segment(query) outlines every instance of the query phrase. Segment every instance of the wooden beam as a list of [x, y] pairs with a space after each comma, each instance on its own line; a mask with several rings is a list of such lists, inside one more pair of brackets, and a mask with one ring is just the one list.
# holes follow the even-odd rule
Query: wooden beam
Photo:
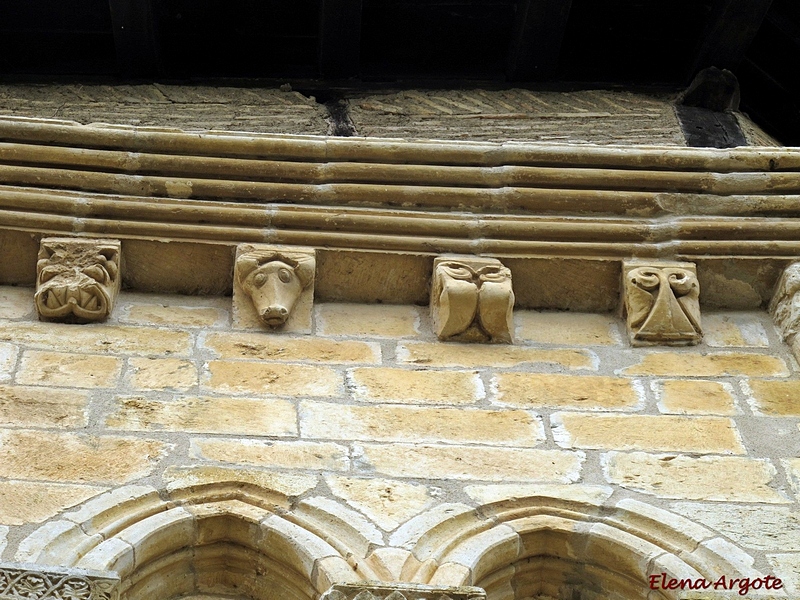
[[555, 74], [568, 21], [572, 0], [518, 0], [516, 7], [516, 13], [508, 61], [507, 76], [511, 81], [532, 80], [542, 80], [550, 78]]
[[319, 60], [320, 72], [324, 78], [333, 79], [340, 79], [356, 77], [360, 71], [360, 59], [362, 8], [362, 0], [322, 0], [321, 6], [319, 52]]
[[772, 0], [716, 0], [712, 7], [710, 17], [696, 54], [689, 76], [691, 78], [702, 69], [712, 66], [732, 70], [738, 66], [756, 35], [770, 7]]
[[155, 23], [151, 0], [109, 0], [118, 69], [123, 76], [138, 77], [158, 74], [158, 49], [155, 30]]

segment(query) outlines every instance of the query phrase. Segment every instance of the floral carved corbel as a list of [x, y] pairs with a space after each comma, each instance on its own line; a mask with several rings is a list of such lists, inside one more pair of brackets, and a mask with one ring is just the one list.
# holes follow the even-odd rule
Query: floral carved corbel
[[623, 265], [624, 300], [629, 334], [632, 345], [696, 345], [702, 338], [699, 302], [699, 284], [694, 263], [677, 262], [650, 262], [626, 261]]

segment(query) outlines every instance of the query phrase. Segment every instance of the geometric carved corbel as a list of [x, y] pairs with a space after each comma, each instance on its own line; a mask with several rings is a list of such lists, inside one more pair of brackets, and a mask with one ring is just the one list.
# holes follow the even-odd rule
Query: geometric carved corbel
[[784, 340], [797, 352], [800, 347], [800, 339], [797, 335], [800, 330], [800, 263], [793, 263], [786, 268], [779, 280], [769, 306], [769, 311], [772, 316], [775, 325], [781, 333]]
[[512, 343], [514, 294], [512, 288], [511, 272], [496, 259], [468, 256], [439, 256], [434, 261], [430, 306], [434, 331], [441, 340], [472, 342]]
[[71, 238], [43, 238], [40, 244], [37, 265], [36, 291], [33, 299], [40, 320], [80, 323], [103, 321], [110, 315], [119, 292], [121, 279], [120, 274], [121, 246], [119, 240]]
[[659, 261], [624, 261], [623, 266], [623, 289], [628, 331], [633, 346], [656, 345], [696, 345], [702, 338], [699, 302], [699, 284], [694, 263]]
[[265, 326], [271, 329], [281, 328], [292, 331], [309, 330], [313, 301], [315, 268], [315, 250], [310, 248], [253, 244], [240, 244], [237, 248], [234, 272], [234, 307], [236, 326], [241, 327]]
[[486, 592], [482, 588], [469, 586], [457, 587], [444, 587], [419, 584], [394, 582], [390, 583], [373, 581], [365, 581], [357, 583], [336, 584], [320, 597], [320, 600], [371, 600], [486, 600]]

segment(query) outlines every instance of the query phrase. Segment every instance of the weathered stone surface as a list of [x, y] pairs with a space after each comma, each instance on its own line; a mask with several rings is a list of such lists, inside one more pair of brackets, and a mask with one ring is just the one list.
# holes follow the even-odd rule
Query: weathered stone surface
[[125, 315], [120, 317], [121, 322], [143, 325], [148, 325], [182, 327], [212, 327], [224, 321], [227, 315], [221, 310], [211, 307], [205, 307], [183, 306], [171, 304], [132, 304], [127, 310]]
[[495, 376], [492, 383], [495, 391], [495, 403], [520, 407], [541, 407], [578, 408], [592, 410], [634, 410], [644, 403], [644, 391], [630, 379], [608, 377], [552, 374], [504, 373]]
[[0, 523], [7, 525], [23, 525], [29, 523], [38, 523], [50, 518], [64, 510], [103, 492], [106, 488], [93, 486], [7, 480], [0, 482]]
[[107, 418], [106, 425], [114, 429], [139, 431], [156, 430], [181, 431], [207, 433], [271, 436], [297, 436], [296, 412], [292, 404], [285, 400], [273, 398], [262, 398], [256, 399], [238, 398], [185, 397], [169, 401], [155, 400], [139, 397], [119, 397], [117, 401], [116, 411]]
[[775, 576], [782, 579], [786, 593], [796, 596], [800, 596], [800, 553], [782, 553], [780, 554], [771, 554], [767, 556], [769, 562], [773, 567]]
[[348, 382], [352, 387], [355, 399], [370, 402], [402, 403], [407, 404], [450, 404], [454, 405], [471, 404], [486, 397], [484, 387], [477, 371], [414, 370], [387, 368], [356, 368], [348, 372]]
[[702, 337], [699, 302], [700, 288], [694, 263], [631, 260], [623, 262], [623, 279], [624, 301], [629, 337], [632, 345], [685, 345], [698, 343]]
[[193, 362], [187, 360], [168, 358], [131, 358], [129, 361], [131, 385], [136, 389], [145, 390], [188, 390], [198, 384], [198, 372]]
[[368, 581], [363, 583], [349, 584], [337, 583], [321, 596], [320, 600], [370, 600], [401, 600], [409, 598], [416, 600], [485, 600], [487, 594], [483, 589], [475, 587], [451, 587], [427, 585], [417, 583], [381, 582]]
[[122, 366], [122, 360], [114, 357], [83, 354], [73, 354], [37, 351], [30, 350], [23, 353], [16, 379], [20, 383], [26, 385], [38, 385], [89, 388], [105, 388], [114, 387], [119, 377]]
[[17, 358], [19, 354], [19, 348], [12, 344], [0, 343], [0, 381], [6, 381], [10, 380], [17, 363]]
[[[0, 232], [0, 256], [15, 256], [18, 260], [10, 261], [0, 261], [0, 281], [6, 285], [16, 285], [35, 286], [35, 280], [37, 256], [39, 245], [39, 238], [35, 233], [5, 229]], [[33, 302], [29, 305], [33, 310]], [[31, 289], [31, 299], [33, 291]]]
[[704, 342], [710, 347], [769, 347], [769, 341], [763, 325], [757, 320], [747, 316], [735, 313], [731, 314], [721, 313], [717, 314], [705, 314], [703, 320]]
[[371, 444], [359, 447], [364, 465], [391, 476], [436, 479], [503, 481], [515, 480], [566, 483], [574, 481], [578, 478], [584, 457], [582, 453], [550, 450], [496, 448], [476, 446], [452, 446], [421, 444], [403, 444], [375, 445]]
[[[264, 490], [276, 492], [288, 498], [298, 496], [314, 488], [317, 484], [317, 477], [309, 475], [271, 472], [249, 468], [227, 468], [210, 466], [182, 467], [170, 466], [164, 472], [163, 477], [169, 493], [178, 493], [181, 489], [205, 486], [219, 486], [232, 483], [239, 487], [245, 484], [255, 486]], [[287, 509], [290, 504], [284, 500]]]
[[749, 387], [752, 391], [754, 408], [763, 415], [794, 417], [800, 416], [800, 381], [794, 380], [783, 381], [750, 379], [748, 383]]
[[267, 467], [297, 469], [347, 471], [350, 463], [347, 446], [327, 442], [283, 441], [269, 441], [246, 439], [235, 440], [214, 438], [202, 438], [192, 440], [192, 456], [220, 462]]
[[88, 397], [87, 392], [70, 390], [44, 389], [40, 387], [10, 386], [2, 385], [0, 389], [0, 426], [31, 427], [81, 428], [86, 426]]
[[676, 451], [699, 453], [745, 454], [745, 449], [732, 419], [719, 417], [699, 417], [635, 415], [617, 415], [561, 412], [551, 416], [554, 437], [559, 446], [598, 449]]
[[351, 506], [364, 514], [385, 531], [392, 531], [412, 517], [432, 505], [434, 501], [425, 486], [377, 478], [363, 479], [338, 476], [334, 477], [326, 477], [326, 481], [332, 492]]
[[683, 380], [664, 380], [659, 383], [656, 389], [660, 391], [658, 406], [661, 413], [684, 414], [700, 414], [733, 415], [737, 414], [734, 398], [728, 385], [719, 382], [711, 381]]
[[534, 446], [544, 440], [544, 432], [541, 422], [525, 411], [515, 410], [488, 410], [399, 406], [357, 406], [305, 401], [300, 404], [300, 434], [307, 438], [420, 442], [471, 443], [504, 446]]
[[274, 395], [301, 396], [334, 396], [341, 392], [342, 378], [336, 371], [329, 367], [274, 363], [262, 363], [238, 361], [212, 361], [208, 364], [209, 376], [206, 381], [207, 386], [217, 392], [228, 393], [266, 393]]
[[467, 486], [463, 489], [472, 499], [482, 505], [512, 499], [535, 497], [557, 498], [573, 502], [579, 502], [599, 506], [603, 505], [613, 493], [613, 488], [606, 486], [585, 485], [577, 484], [564, 485], [542, 484], [506, 484], [502, 485], [475, 485]]
[[589, 313], [557, 312], [516, 311], [514, 316], [516, 324], [516, 336], [520, 342], [533, 342], [539, 344], [572, 345], [620, 345], [622, 340], [617, 319], [609, 315]]
[[639, 363], [623, 370], [624, 375], [648, 375], [710, 377], [743, 375], [784, 377], [790, 375], [784, 360], [774, 356], [751, 353], [710, 353], [706, 354], [688, 353], [653, 352], [645, 355]]
[[64, 482], [121, 484], [148, 475], [157, 461], [161, 459], [168, 449], [167, 445], [159, 441], [115, 436], [95, 436], [39, 431], [17, 430], [0, 431], [0, 477]]
[[800, 500], [800, 458], [794, 458], [792, 459], [785, 459], [782, 461], [788, 473], [796, 495]]
[[315, 306], [316, 314], [317, 332], [322, 335], [350, 336], [411, 337], [419, 334], [420, 309], [415, 306], [372, 304], [325, 303]]
[[587, 350], [557, 349], [548, 350], [513, 346], [483, 346], [408, 342], [398, 344], [397, 355], [399, 360], [406, 363], [434, 366], [450, 366], [470, 368], [480, 366], [511, 367], [527, 363], [545, 363], [557, 365], [569, 369], [596, 369], [596, 357]]
[[769, 310], [776, 326], [787, 343], [792, 344], [797, 336], [800, 326], [800, 261], [791, 264], [783, 271], [769, 305]]
[[37, 264], [37, 281], [34, 303], [40, 320], [70, 322], [93, 322], [106, 320], [113, 310], [120, 287], [121, 245], [119, 240], [75, 238], [45, 238], [41, 240]]
[[342, 341], [314, 338], [289, 338], [281, 336], [267, 336], [262, 334], [242, 333], [212, 333], [206, 337], [205, 346], [225, 359], [238, 359], [295, 362], [300, 361], [309, 361], [325, 363], [363, 363], [370, 364], [380, 362], [380, 349], [377, 344], [357, 341]]
[[0, 557], [4, 552], [7, 545], [7, 536], [9, 528], [5, 526], [0, 526]]
[[31, 316], [34, 310], [33, 299], [34, 290], [30, 288], [20, 287], [0, 286], [0, 319], [20, 319]]
[[784, 269], [786, 264], [785, 260], [755, 260], [738, 256], [734, 257], [697, 259], [698, 278], [703, 292], [702, 301], [704, 307], [725, 310], [756, 310], [768, 305], [776, 287], [776, 283]]
[[663, 498], [738, 502], [789, 503], [785, 497], [769, 486], [776, 473], [775, 467], [768, 461], [741, 457], [726, 457], [708, 456], [696, 458], [671, 454], [648, 454], [640, 452], [627, 453], [609, 452], [603, 459], [606, 479], [613, 484]]

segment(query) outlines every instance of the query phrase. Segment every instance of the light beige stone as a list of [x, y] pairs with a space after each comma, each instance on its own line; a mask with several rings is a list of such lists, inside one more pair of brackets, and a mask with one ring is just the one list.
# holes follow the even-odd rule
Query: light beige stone
[[449, 366], [470, 368], [479, 366], [510, 367], [528, 363], [536, 364], [540, 363], [551, 364], [569, 369], [596, 369], [597, 357], [592, 353], [585, 350], [559, 349], [540, 349], [515, 346], [479, 346], [467, 344], [445, 344], [409, 342], [398, 344], [397, 351], [398, 360], [407, 363], [432, 366]]
[[347, 540], [348, 549], [352, 554], [350, 561], [357, 562], [361, 557], [366, 557], [371, 548], [384, 545], [383, 534], [375, 525], [361, 513], [354, 510], [337, 499], [332, 499], [328, 497], [316, 496], [299, 501], [295, 514], [297, 522], [305, 524], [314, 523], [322, 530], [341, 540]]
[[551, 416], [554, 438], [559, 445], [566, 448], [672, 451], [706, 453], [745, 454], [745, 450], [733, 420], [721, 417], [691, 417], [662, 415], [658, 416], [644, 415], [619, 415], [559, 412]]
[[40, 387], [8, 386], [2, 385], [0, 389], [0, 426], [78, 428], [85, 427], [87, 423], [87, 415], [88, 393], [83, 391], [52, 389], [44, 389]]
[[185, 467], [171, 466], [164, 470], [163, 477], [167, 491], [176, 496], [181, 497], [181, 491], [204, 487], [212, 487], [220, 489], [226, 485], [232, 485], [234, 490], [240, 489], [245, 485], [254, 486], [265, 492], [275, 494], [269, 499], [280, 499], [282, 505], [288, 508], [290, 498], [298, 496], [314, 488], [317, 484], [317, 477], [312, 475], [273, 472], [248, 468], [233, 468], [210, 466], [203, 466]]
[[682, 414], [700, 414], [733, 415], [737, 414], [735, 403], [729, 387], [725, 384], [713, 381], [681, 380], [664, 380], [655, 388], [660, 391], [658, 406], [661, 413]]
[[779, 554], [771, 554], [767, 555], [767, 559], [774, 569], [774, 575], [782, 580], [785, 592], [791, 596], [796, 596], [800, 597], [800, 553], [783, 553]]
[[169, 554], [177, 549], [192, 546], [195, 537], [194, 516], [182, 507], [177, 507], [152, 515], [133, 524], [117, 534], [118, 539], [129, 544], [133, 548], [134, 564], [134, 569], [139, 568], [148, 562]]
[[729, 457], [709, 456], [694, 458], [683, 455], [610, 452], [603, 457], [605, 476], [610, 483], [647, 494], [674, 499], [736, 502], [789, 503], [788, 499], [770, 487], [776, 472], [774, 466], [767, 460], [742, 457]]
[[12, 344], [0, 343], [0, 381], [9, 381], [11, 378], [16, 365], [19, 352], [19, 348]]
[[89, 536], [78, 526], [72, 522], [61, 520], [52, 520], [47, 522], [21, 541], [14, 556], [14, 561], [28, 563], [36, 563], [44, 565], [60, 566], [66, 564], [71, 565], [83, 554], [103, 540], [100, 536]]
[[599, 345], [603, 346], [614, 345], [621, 345], [622, 339], [619, 333], [617, 320], [612, 315], [589, 313], [555, 312], [517, 311], [515, 315], [517, 339], [521, 342], [531, 342], [539, 344], [572, 345]]
[[114, 429], [140, 431], [157, 430], [180, 431], [203, 433], [272, 436], [297, 436], [297, 416], [293, 405], [285, 400], [273, 398], [250, 399], [246, 398], [183, 397], [169, 401], [155, 400], [139, 397], [118, 397], [116, 404], [116, 411], [107, 418], [106, 425]]
[[31, 316], [34, 309], [33, 300], [34, 290], [31, 288], [4, 286], [0, 286], [0, 319], [20, 319]]
[[715, 353], [701, 354], [696, 352], [691, 353], [653, 352], [644, 355], [639, 363], [623, 370], [622, 374], [631, 375], [682, 376], [701, 377], [735, 376], [739, 375], [784, 377], [790, 375], [784, 360], [773, 356], [751, 353]]
[[187, 390], [198, 384], [198, 375], [196, 367], [191, 361], [173, 358], [131, 358], [129, 362], [131, 373], [130, 377], [132, 386], [136, 389], [147, 390], [165, 390], [169, 389], [182, 390]]
[[569, 485], [535, 484], [505, 484], [503, 485], [475, 485], [467, 486], [463, 489], [472, 499], [482, 505], [509, 500], [536, 497], [554, 498], [574, 502], [602, 506], [613, 493], [613, 488], [605, 486], [573, 484]]
[[730, 315], [723, 313], [704, 315], [703, 323], [704, 341], [710, 347], [769, 347], [769, 340], [763, 326], [756, 320], [743, 315]]
[[162, 511], [167, 508], [167, 503], [160, 498], [158, 491], [155, 487], [143, 485], [127, 485], [114, 488], [107, 493], [99, 495], [84, 503], [74, 510], [64, 514], [63, 518], [79, 525], [83, 531], [90, 535], [99, 534], [103, 537], [107, 538], [131, 523], [141, 519], [143, 515]]
[[213, 307], [199, 307], [158, 304], [134, 304], [129, 307], [126, 316], [121, 317], [119, 321], [141, 325], [183, 327], [212, 327], [224, 321], [227, 315], [221, 310]]
[[640, 386], [630, 379], [598, 376], [516, 373], [503, 373], [495, 376], [492, 383], [496, 392], [494, 402], [505, 405], [521, 407], [544, 407], [577, 408], [592, 410], [630, 410], [642, 407], [644, 400], [644, 393]]
[[300, 434], [306, 438], [419, 442], [472, 443], [505, 446], [534, 446], [544, 440], [544, 433], [541, 421], [521, 410], [489, 410], [395, 406], [360, 406], [306, 401], [300, 404]]
[[[782, 462], [788, 474], [796, 495], [799, 500], [800, 498], [800, 458], [794, 458], [790, 459], [783, 459]], [[797, 426], [800, 430], [800, 425]]]
[[9, 529], [7, 526], [0, 526], [0, 557], [4, 552], [7, 545], [7, 536]]
[[380, 368], [357, 368], [349, 371], [348, 380], [353, 390], [355, 399], [367, 402], [378, 402], [412, 404], [449, 404], [453, 405], [472, 404], [485, 397], [484, 387], [477, 371], [450, 371], [436, 370]]
[[150, 474], [156, 462], [162, 458], [168, 449], [167, 444], [154, 440], [114, 436], [96, 436], [25, 430], [0, 430], [0, 477], [62, 482], [122, 484]]
[[161, 329], [126, 326], [115, 326], [102, 324], [78, 326], [55, 323], [35, 323], [0, 322], [0, 341], [7, 341], [45, 350], [90, 353], [187, 356], [191, 348], [191, 339], [188, 333]]
[[584, 457], [582, 453], [552, 450], [498, 448], [474, 446], [451, 446], [424, 444], [393, 444], [381, 445], [372, 444], [361, 447], [364, 465], [390, 476], [435, 479], [478, 480], [493, 481], [533, 481], [567, 483], [577, 480]]
[[402, 305], [368, 304], [334, 303], [317, 304], [316, 313], [317, 332], [322, 335], [349, 336], [362, 337], [367, 336], [390, 337], [410, 337], [419, 335], [420, 309], [414, 306]]
[[0, 523], [13, 526], [41, 522], [54, 516], [61, 511], [86, 500], [103, 492], [106, 488], [93, 486], [7, 480], [0, 482]]
[[297, 361], [311, 361], [323, 363], [359, 363], [372, 364], [380, 362], [380, 349], [377, 344], [353, 341], [342, 341], [314, 338], [294, 338], [248, 333], [210, 333], [205, 340], [205, 346], [224, 359], [237, 359], [296, 362]]
[[792, 417], [800, 417], [800, 381], [796, 380], [782, 381], [750, 379], [748, 383], [752, 396], [754, 407], [760, 414], [771, 416]]
[[335, 477], [326, 477], [326, 481], [332, 492], [351, 506], [364, 514], [385, 531], [391, 531], [412, 517], [430, 506], [434, 501], [425, 486], [384, 479], [362, 479], [339, 476]]
[[209, 375], [206, 381], [208, 387], [217, 392], [228, 393], [266, 393], [274, 395], [297, 396], [334, 396], [341, 392], [343, 377], [330, 367], [275, 363], [232, 361], [213, 361], [208, 364]]
[[30, 350], [23, 353], [16, 379], [18, 383], [26, 385], [38, 385], [89, 388], [105, 388], [114, 387], [119, 377], [122, 366], [122, 360], [114, 357], [83, 354], [75, 354], [48, 352]]
[[214, 438], [201, 438], [192, 441], [192, 456], [203, 459], [229, 463], [278, 468], [343, 471], [348, 470], [350, 464], [347, 446], [327, 442], [279, 441], [268, 441], [248, 439], [235, 440]]

